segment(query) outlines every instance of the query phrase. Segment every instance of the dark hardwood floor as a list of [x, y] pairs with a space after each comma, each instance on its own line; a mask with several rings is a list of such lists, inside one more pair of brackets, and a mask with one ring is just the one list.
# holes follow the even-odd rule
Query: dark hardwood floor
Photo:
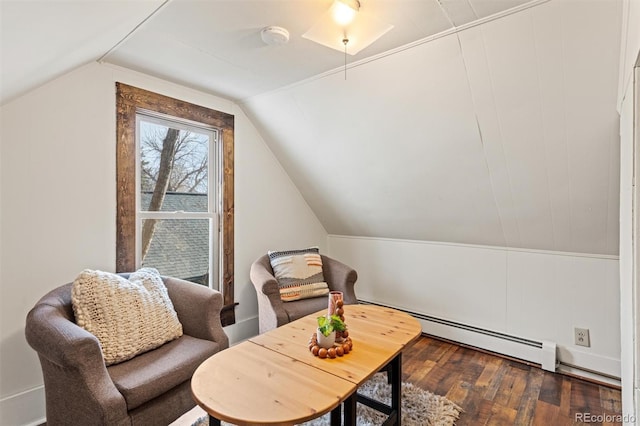
[[[610, 421], [621, 415], [621, 391], [564, 375], [551, 373], [536, 367], [432, 338], [423, 336], [403, 352], [403, 379], [434, 393], [445, 396], [464, 409], [456, 425], [534, 425], [557, 426], [587, 423], [591, 425], [620, 425], [620, 422]], [[587, 420], [585, 412], [591, 414], [590, 422], [581, 422], [580, 418]], [[596, 416], [607, 416], [604, 422], [598, 422]]]

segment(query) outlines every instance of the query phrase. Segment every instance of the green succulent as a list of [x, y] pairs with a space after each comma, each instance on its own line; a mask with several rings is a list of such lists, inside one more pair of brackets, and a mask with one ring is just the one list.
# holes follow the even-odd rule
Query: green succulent
[[346, 327], [344, 323], [339, 316], [334, 314], [329, 317], [325, 316], [320, 316], [317, 318], [318, 322], [318, 329], [324, 336], [328, 336], [334, 331], [345, 331]]

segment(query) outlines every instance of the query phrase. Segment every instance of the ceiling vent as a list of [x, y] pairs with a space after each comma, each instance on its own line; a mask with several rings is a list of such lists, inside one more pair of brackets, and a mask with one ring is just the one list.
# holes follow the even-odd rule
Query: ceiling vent
[[271, 45], [281, 45], [286, 44], [289, 40], [289, 32], [285, 28], [274, 26], [270, 26], [262, 29], [261, 34], [262, 39], [266, 44]]

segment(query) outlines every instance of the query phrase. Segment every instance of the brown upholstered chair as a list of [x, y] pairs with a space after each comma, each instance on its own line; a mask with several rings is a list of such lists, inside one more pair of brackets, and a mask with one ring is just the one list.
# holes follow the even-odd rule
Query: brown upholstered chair
[[[251, 265], [250, 278], [256, 289], [258, 299], [259, 317], [259, 329], [262, 333], [327, 307], [329, 298], [325, 296], [286, 302], [282, 302], [277, 282], [267, 254], [259, 258]], [[343, 299], [345, 304], [356, 304], [357, 300], [354, 290], [354, 286], [357, 279], [357, 272], [350, 267], [334, 259], [321, 255], [323, 267], [323, 275], [331, 291], [343, 291]]]
[[195, 369], [210, 356], [228, 347], [228, 339], [220, 323], [222, 300], [221, 294], [209, 288], [174, 278], [162, 277], [183, 328], [183, 336], [124, 362], [106, 367], [97, 337], [76, 325], [71, 300], [71, 283], [55, 289], [42, 298], [28, 314], [26, 322], [26, 338], [31, 347], [37, 351], [43, 372], [46, 398], [46, 425], [76, 424], [81, 425], [167, 425], [196, 405], [191, 395], [190, 382]]

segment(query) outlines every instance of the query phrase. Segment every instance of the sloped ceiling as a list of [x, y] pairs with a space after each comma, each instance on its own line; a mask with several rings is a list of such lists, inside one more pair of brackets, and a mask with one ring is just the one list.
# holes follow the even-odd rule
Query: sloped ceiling
[[162, 4], [162, 0], [130, 1], [46, 1], [1, 0], [0, 5], [0, 105], [34, 88], [79, 66], [96, 60], [114, 46], [157, 8]]
[[[622, 7], [622, 0], [361, 0], [362, 6], [394, 29], [349, 60], [346, 81], [343, 54], [301, 37], [330, 6], [333, 0], [177, 0], [138, 2], [5, 1], [0, 2], [2, 71], [0, 99], [3, 103], [43, 82], [84, 63], [100, 59], [237, 101], [250, 117], [330, 234], [426, 240], [602, 254], [618, 254], [618, 121], [616, 102]], [[260, 30], [267, 25], [286, 26], [292, 38], [285, 46], [265, 46], [260, 39]]]
[[246, 100], [244, 107], [330, 233], [337, 234], [439, 241], [616, 255], [618, 242], [618, 119], [616, 103], [621, 11], [619, 1], [552, 1], [412, 47], [351, 68], [345, 81], [343, 74], [331, 74]]
[[[344, 54], [303, 38], [303, 34], [312, 27], [331, 6], [334, 0], [218, 0], [206, 1], [174, 0], [165, 5], [162, 10], [108, 56], [106, 61], [122, 66], [136, 69], [235, 99], [245, 99], [334, 69], [344, 63]], [[395, 26], [392, 30], [349, 60], [351, 62], [371, 57], [453, 28], [453, 21], [460, 25], [524, 4], [528, 0], [443, 0], [441, 4], [438, 0], [362, 0], [361, 13], [367, 21], [363, 25], [372, 25], [371, 19]], [[260, 29], [270, 25], [284, 26], [290, 33], [290, 41], [284, 46], [266, 46], [260, 38]], [[336, 38], [341, 39], [343, 34], [336, 34]]]

